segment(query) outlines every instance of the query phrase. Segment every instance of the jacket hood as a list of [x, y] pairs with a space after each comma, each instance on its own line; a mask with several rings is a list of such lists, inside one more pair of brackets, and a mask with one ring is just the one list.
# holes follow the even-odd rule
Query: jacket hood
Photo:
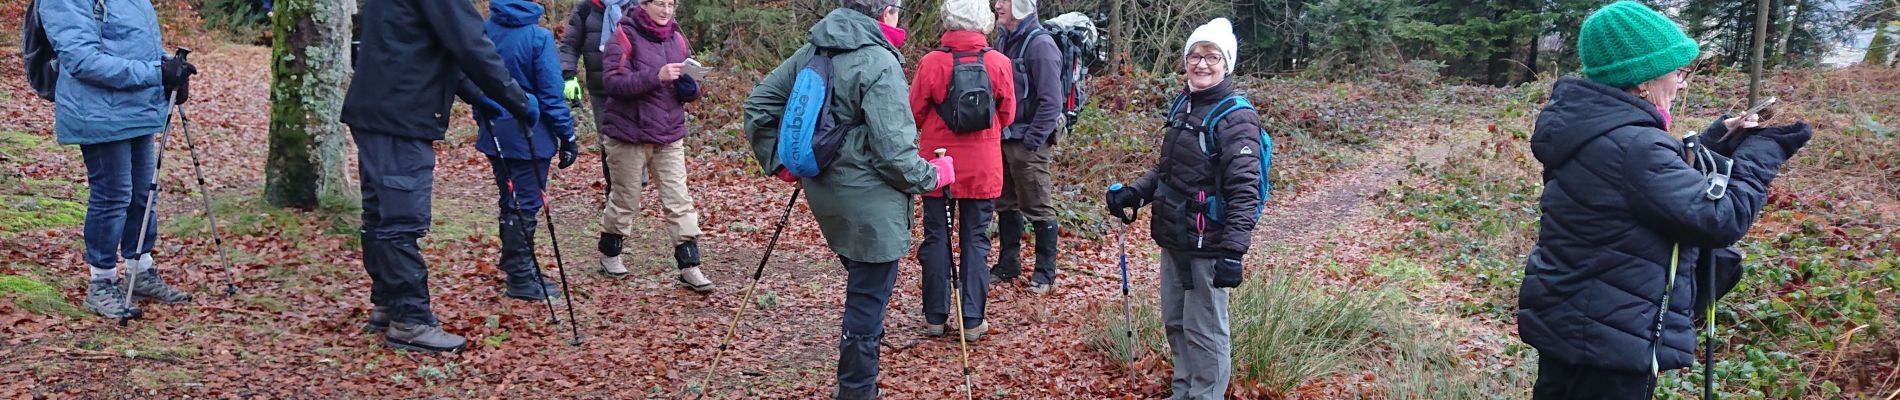
[[840, 8], [833, 11], [808, 30], [810, 43], [816, 47], [838, 51], [850, 51], [873, 46], [881, 47], [889, 51], [901, 61], [902, 56], [883, 34], [878, 22], [870, 17], [856, 11]]
[[954, 30], [944, 32], [940, 38], [940, 46], [950, 49], [957, 52], [969, 52], [989, 46], [988, 39], [983, 33], [971, 31]]
[[1665, 129], [1662, 116], [1651, 103], [1621, 89], [1575, 77], [1561, 78], [1553, 87], [1549, 100], [1537, 117], [1531, 141], [1532, 154], [1549, 170], [1572, 160], [1584, 145], [1599, 136], [1625, 126], [1636, 126]]
[[490, 20], [499, 25], [509, 27], [518, 27], [536, 24], [541, 18], [545, 9], [539, 4], [525, 0], [492, 0], [490, 4], [491, 16]]

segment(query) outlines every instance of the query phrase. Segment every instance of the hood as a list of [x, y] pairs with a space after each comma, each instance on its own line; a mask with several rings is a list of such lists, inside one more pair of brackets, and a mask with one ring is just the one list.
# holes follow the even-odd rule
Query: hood
[[808, 31], [810, 44], [820, 48], [842, 51], [850, 51], [868, 47], [877, 46], [888, 50], [901, 61], [902, 56], [883, 34], [878, 22], [870, 17], [856, 11], [841, 8], [832, 11]]
[[1549, 100], [1537, 117], [1530, 145], [1534, 155], [1549, 170], [1570, 161], [1587, 142], [1616, 129], [1627, 126], [1639, 126], [1664, 130], [1663, 117], [1649, 102], [1620, 89], [1575, 77], [1561, 78], [1553, 87]]
[[541, 18], [545, 9], [539, 4], [525, 0], [492, 0], [490, 3], [491, 21], [499, 25], [507, 27], [518, 27], [536, 24]]
[[953, 30], [944, 32], [940, 38], [940, 45], [957, 52], [968, 52], [989, 46], [987, 37], [983, 33], [971, 31]]

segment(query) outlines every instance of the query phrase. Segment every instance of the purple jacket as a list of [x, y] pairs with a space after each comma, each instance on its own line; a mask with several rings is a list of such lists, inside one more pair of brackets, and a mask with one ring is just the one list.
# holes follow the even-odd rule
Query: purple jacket
[[662, 82], [657, 73], [663, 65], [683, 62], [689, 57], [688, 44], [674, 26], [652, 28], [644, 14], [634, 7], [617, 25], [617, 30], [603, 34], [609, 42], [603, 54], [603, 91], [605, 102], [600, 114], [600, 130], [606, 136], [624, 142], [639, 144], [669, 144], [685, 138], [685, 103], [697, 100], [699, 95], [696, 83], [684, 75], [678, 81]]

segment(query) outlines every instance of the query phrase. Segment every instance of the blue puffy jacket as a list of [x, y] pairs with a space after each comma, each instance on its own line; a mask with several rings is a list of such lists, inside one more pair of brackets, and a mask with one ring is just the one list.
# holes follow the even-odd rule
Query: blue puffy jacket
[[57, 143], [82, 145], [113, 142], [156, 133], [163, 129], [171, 105], [164, 97], [159, 66], [164, 54], [157, 18], [150, 0], [103, 0], [103, 18], [95, 18], [95, 0], [41, 0], [37, 10], [50, 41], [56, 52], [59, 74], [55, 99], [55, 129]]
[[[524, 0], [495, 0], [490, 2], [491, 17], [486, 27], [486, 35], [495, 45], [510, 75], [532, 97], [540, 112], [539, 122], [533, 129], [535, 159], [551, 159], [557, 150], [556, 135], [571, 141], [575, 139], [570, 110], [563, 96], [563, 76], [553, 33], [537, 25], [545, 9], [541, 5]], [[517, 118], [504, 110], [493, 116], [492, 128], [481, 129], [476, 149], [490, 156], [497, 155], [494, 137], [498, 134], [507, 159], [529, 159], [527, 142], [523, 138]], [[492, 100], [484, 99], [493, 109], [502, 110]]]

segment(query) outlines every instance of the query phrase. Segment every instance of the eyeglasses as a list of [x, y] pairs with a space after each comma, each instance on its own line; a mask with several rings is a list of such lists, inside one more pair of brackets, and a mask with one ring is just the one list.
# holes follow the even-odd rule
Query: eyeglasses
[[1189, 65], [1199, 65], [1204, 63], [1209, 66], [1219, 65], [1224, 63], [1224, 56], [1213, 54], [1190, 54], [1185, 59]]

